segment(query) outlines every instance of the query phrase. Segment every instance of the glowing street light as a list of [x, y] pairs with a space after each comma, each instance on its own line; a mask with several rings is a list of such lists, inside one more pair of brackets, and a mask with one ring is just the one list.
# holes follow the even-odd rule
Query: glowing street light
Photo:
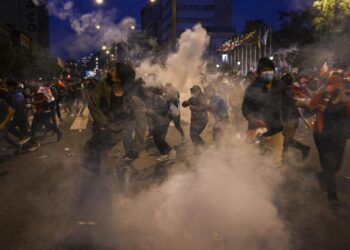
[[240, 66], [241, 64], [240, 60], [239, 62], [238, 60], [237, 65]]
[[106, 54], [110, 54], [110, 50], [109, 52], [107, 49]]
[[101, 26], [99, 25], [97, 25], [95, 26], [97, 30], [100, 30]]
[[133, 24], [131, 27], [132, 30], [135, 30], [135, 26]]
[[269, 59], [272, 61], [274, 60], [274, 57], [272, 56], [271, 55]]
[[104, 4], [104, 0], [95, 0], [96, 4], [100, 5]]
[[104, 44], [102, 47], [102, 50], [106, 50], [107, 48]]
[[157, 0], [150, 0], [150, 3], [153, 4], [157, 2]]

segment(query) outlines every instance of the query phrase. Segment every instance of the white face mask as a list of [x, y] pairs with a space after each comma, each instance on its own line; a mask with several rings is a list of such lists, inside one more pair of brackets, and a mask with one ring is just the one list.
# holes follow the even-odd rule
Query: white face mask
[[261, 74], [261, 78], [262, 78], [264, 82], [272, 82], [274, 78], [274, 71], [263, 71]]

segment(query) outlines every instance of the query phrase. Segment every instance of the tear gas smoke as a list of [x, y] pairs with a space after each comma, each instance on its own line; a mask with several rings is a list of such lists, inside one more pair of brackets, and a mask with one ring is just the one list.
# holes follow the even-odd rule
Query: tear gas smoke
[[206, 50], [209, 43], [209, 37], [205, 29], [199, 24], [190, 29], [186, 30], [179, 38], [178, 45], [176, 52], [169, 54], [166, 59], [164, 64], [157, 63], [153, 63], [152, 59], [147, 59], [141, 63], [138, 72], [141, 77], [151, 73], [156, 75], [156, 83], [153, 78], [145, 78], [146, 83], [151, 85], [158, 84], [164, 84], [171, 81], [180, 91], [184, 90], [188, 91], [192, 85], [201, 83], [201, 72], [205, 66], [205, 62], [203, 59], [203, 55]]
[[121, 249], [180, 249], [184, 250], [207, 249], [289, 249], [289, 234], [283, 221], [279, 216], [273, 201], [282, 179], [277, 169], [271, 169], [267, 161], [261, 157], [254, 149], [242, 143], [238, 143], [219, 150], [209, 150], [191, 165], [194, 169], [185, 173], [176, 173], [164, 184], [129, 200], [118, 199], [115, 206], [117, 241]]

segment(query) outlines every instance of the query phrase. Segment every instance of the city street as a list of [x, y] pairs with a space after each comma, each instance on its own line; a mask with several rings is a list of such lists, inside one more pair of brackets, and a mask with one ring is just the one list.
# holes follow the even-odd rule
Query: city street
[[[117, 179], [112, 167], [104, 169], [102, 176], [97, 176], [84, 168], [82, 161], [84, 146], [89, 137], [90, 133], [86, 120], [88, 113], [81, 112], [81, 116], [65, 117], [61, 126], [64, 132], [63, 140], [58, 144], [53, 142], [55, 137], [49, 137], [41, 142], [42, 146], [35, 152], [22, 155], [10, 161], [1, 164], [0, 189], [2, 190], [0, 198], [0, 249], [119, 249], [120, 245], [125, 246], [123, 239], [118, 233], [118, 225], [111, 223], [118, 213], [114, 204], [118, 202], [129, 202], [135, 194], [131, 194], [126, 197], [122, 195], [117, 184]], [[336, 211], [331, 210], [328, 206], [325, 196], [321, 193], [315, 177], [317, 162], [314, 149], [311, 158], [307, 161], [306, 166], [296, 165], [285, 170], [285, 179], [281, 189], [276, 192], [275, 202], [290, 234], [292, 249], [348, 249], [350, 242], [350, 233], [348, 229], [350, 221], [350, 205], [349, 201], [350, 189], [349, 165], [345, 163], [339, 177], [340, 195], [343, 205]], [[138, 167], [143, 174], [143, 183], [136, 192], [140, 193], [144, 189], [148, 189], [160, 184], [161, 175], [156, 175], [154, 164], [156, 158], [143, 155]], [[176, 143], [177, 137], [174, 127], [171, 127], [169, 135], [172, 144]], [[344, 162], [349, 162], [349, 153]], [[179, 162], [170, 168], [177, 168]], [[208, 140], [210, 135], [205, 135]]]

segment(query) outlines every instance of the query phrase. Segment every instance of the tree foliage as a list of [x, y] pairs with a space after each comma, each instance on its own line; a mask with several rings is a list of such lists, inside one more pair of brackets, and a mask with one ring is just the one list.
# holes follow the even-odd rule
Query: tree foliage
[[317, 31], [321, 33], [325, 32], [329, 33], [338, 34], [343, 32], [347, 25], [349, 20], [350, 14], [350, 0], [315, 0], [313, 5], [317, 13], [314, 19], [314, 23]]

